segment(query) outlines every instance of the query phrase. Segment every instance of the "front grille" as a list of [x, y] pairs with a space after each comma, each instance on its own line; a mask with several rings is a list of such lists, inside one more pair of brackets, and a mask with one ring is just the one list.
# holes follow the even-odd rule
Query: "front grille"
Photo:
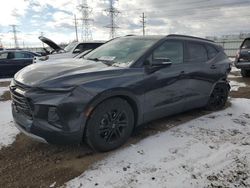
[[30, 119], [32, 119], [32, 115], [30, 106], [28, 100], [24, 95], [24, 94], [27, 90], [28, 89], [19, 84], [16, 83], [12, 85], [11, 84], [10, 88], [12, 100], [13, 107], [14, 109], [17, 113], [21, 113], [26, 116]]

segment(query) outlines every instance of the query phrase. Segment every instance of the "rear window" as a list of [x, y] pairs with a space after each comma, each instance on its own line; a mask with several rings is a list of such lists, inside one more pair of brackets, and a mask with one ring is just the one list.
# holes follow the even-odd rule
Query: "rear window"
[[214, 47], [210, 45], [206, 45], [208, 55], [208, 59], [214, 59], [212, 58], [216, 57], [217, 53], [218, 55], [218, 50]]
[[208, 59], [207, 51], [204, 45], [197, 43], [187, 43], [187, 61], [193, 63], [197, 63], [206, 62]]
[[245, 49], [249, 49], [250, 47], [250, 39], [248, 39], [244, 41], [242, 45], [242, 48]]

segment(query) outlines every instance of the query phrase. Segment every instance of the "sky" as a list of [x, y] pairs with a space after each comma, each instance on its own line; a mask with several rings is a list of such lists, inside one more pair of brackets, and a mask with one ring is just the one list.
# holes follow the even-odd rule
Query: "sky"
[[[121, 36], [131, 34], [142, 35], [142, 31], [141, 16], [144, 11], [146, 18], [146, 35], [152, 35], [159, 34], [163, 35], [174, 34], [182, 34], [202, 37], [209, 36], [218, 36], [234, 34], [238, 34], [244, 32], [250, 32], [250, 24], [249, 20], [250, 16], [250, 0], [121, 0], [117, 1], [113, 0], [115, 8], [120, 12], [115, 17], [115, 22], [119, 28], [116, 31], [116, 36]], [[38, 39], [42, 31], [44, 36], [49, 38], [58, 43], [68, 43], [76, 39], [74, 20], [74, 14], [77, 18], [77, 22], [79, 39], [81, 40], [81, 13], [79, 10], [79, 5], [83, 0], [7, 0], [0, 7], [0, 37], [2, 44], [6, 47], [13, 47], [14, 43], [12, 29], [10, 25], [14, 24], [17, 25], [17, 31], [18, 42], [20, 47], [42, 46], [42, 42]], [[91, 9], [89, 18], [90, 20], [90, 29], [93, 40], [108, 40], [110, 37], [110, 29], [105, 27], [110, 25], [110, 17], [106, 11], [111, 3], [107, 0], [87, 0], [88, 5]]]

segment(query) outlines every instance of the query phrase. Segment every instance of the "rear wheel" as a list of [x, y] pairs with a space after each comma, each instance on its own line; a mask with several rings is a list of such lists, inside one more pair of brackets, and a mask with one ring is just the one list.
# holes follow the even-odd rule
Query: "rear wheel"
[[241, 75], [244, 77], [250, 77], [250, 70], [242, 69], [241, 70]]
[[120, 146], [125, 143], [130, 136], [133, 130], [134, 124], [134, 115], [133, 111], [131, 107], [126, 100], [119, 98], [113, 98], [105, 101], [98, 105], [91, 115], [87, 123], [85, 138], [87, 142], [94, 150], [99, 151], [107, 151], [112, 150]]
[[217, 110], [222, 109], [225, 105], [228, 98], [228, 95], [229, 89], [227, 85], [228, 84], [217, 84], [214, 88], [213, 92], [211, 93], [209, 101], [207, 107], [208, 110]]

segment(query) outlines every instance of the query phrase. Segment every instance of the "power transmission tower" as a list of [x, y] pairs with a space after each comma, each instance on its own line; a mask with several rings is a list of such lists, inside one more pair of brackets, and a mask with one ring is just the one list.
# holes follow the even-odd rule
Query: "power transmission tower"
[[90, 28], [91, 22], [93, 22], [93, 19], [90, 18], [90, 13], [91, 15], [92, 10], [88, 5], [87, 0], [82, 0], [82, 2], [78, 7], [79, 11], [81, 12], [82, 16], [79, 20], [83, 21], [82, 22], [82, 30], [81, 39], [85, 41], [92, 40], [92, 32]]
[[143, 36], [145, 36], [145, 31], [146, 25], [145, 27], [146, 21], [145, 20], [146, 18], [144, 13], [143, 11], [141, 18], [143, 20], [139, 21], [142, 23], [143, 32]]
[[16, 29], [17, 25], [9, 25], [12, 27], [13, 37], [15, 45], [15, 48], [18, 49], [19, 47], [18, 41], [17, 34], [18, 31]]
[[75, 27], [76, 41], [78, 42], [79, 41], [78, 38], [78, 32], [77, 19], [75, 14], [74, 16], [74, 21]]
[[116, 34], [116, 29], [119, 28], [117, 24], [116, 25], [116, 21], [115, 19], [120, 12], [114, 7], [115, 2], [119, 0], [109, 0], [109, 8], [105, 10], [107, 13], [109, 17], [110, 15], [110, 23], [107, 27], [106, 25], [106, 28], [110, 28], [110, 38], [114, 38]]

